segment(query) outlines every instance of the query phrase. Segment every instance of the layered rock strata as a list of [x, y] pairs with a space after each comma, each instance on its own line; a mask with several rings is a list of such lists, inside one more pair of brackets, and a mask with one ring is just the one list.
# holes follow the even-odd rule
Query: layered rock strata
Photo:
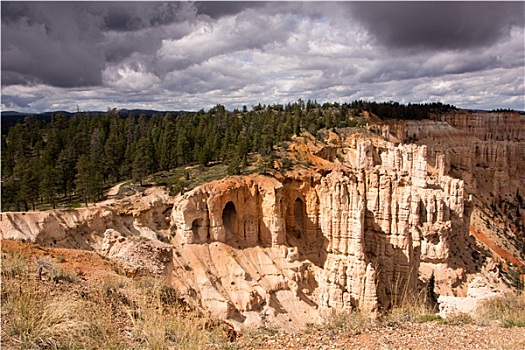
[[[404, 142], [412, 142], [427, 146], [429, 163], [432, 167], [441, 168], [445, 174], [464, 180], [466, 193], [472, 197], [471, 222], [474, 231], [481, 232], [497, 245], [509, 254], [525, 263], [525, 193], [523, 189], [525, 182], [525, 115], [516, 112], [470, 113], [463, 111], [457, 111], [441, 116], [437, 116], [432, 120], [389, 120], [383, 131], [386, 136]], [[494, 251], [496, 258], [504, 263], [508, 260], [506, 255], [501, 255]]]
[[[309, 295], [308, 301], [320, 309], [320, 313], [338, 310], [386, 308], [416, 291], [421, 262], [446, 265], [449, 257], [449, 237], [453, 234], [467, 233], [463, 215], [463, 182], [443, 175], [431, 177], [427, 171], [426, 148], [413, 145], [394, 145], [385, 141], [375, 145], [370, 141], [355, 142], [356, 148], [344, 147], [338, 150], [344, 159], [343, 163], [325, 174], [318, 172], [292, 172], [281, 178], [258, 175], [243, 177], [234, 177], [206, 184], [176, 199], [172, 216], [177, 234], [188, 245], [219, 242], [228, 246], [246, 249], [257, 246], [266, 247], [270, 250], [293, 249], [286, 259], [298, 265], [292, 268], [289, 275], [282, 270], [285, 281], [275, 284], [273, 292], [289, 290], [300, 300], [303, 295]], [[249, 295], [258, 294], [261, 300], [267, 300], [250, 278], [243, 290]]]

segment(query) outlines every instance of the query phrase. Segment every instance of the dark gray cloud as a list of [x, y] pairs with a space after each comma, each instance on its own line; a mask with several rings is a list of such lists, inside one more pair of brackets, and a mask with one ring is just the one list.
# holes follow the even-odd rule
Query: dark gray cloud
[[101, 72], [104, 67], [105, 57], [96, 47], [98, 41], [102, 38], [99, 28], [101, 24], [101, 19], [82, 11], [78, 4], [44, 3], [8, 3], [2, 3], [2, 85], [15, 83], [30, 84], [42, 82], [52, 85], [66, 87], [96, 85], [101, 84]]
[[186, 4], [178, 2], [107, 2], [105, 3], [86, 4], [87, 7], [92, 9], [92, 11], [101, 15], [105, 23], [105, 29], [109, 30], [124, 31], [135, 31], [141, 29], [166, 25], [186, 19], [190, 16], [194, 16], [196, 10]]
[[369, 32], [373, 34], [381, 44], [391, 48], [418, 48], [441, 49], [464, 49], [490, 45], [509, 33], [512, 26], [523, 27], [525, 18], [525, 4], [521, 2], [458, 2], [441, 1], [437, 2], [353, 2], [349, 3], [354, 19], [363, 23]]
[[359, 99], [396, 100], [403, 102], [428, 102], [436, 100], [461, 106], [481, 108], [504, 107], [524, 109], [524, 4], [495, 2], [434, 3], [424, 2], [399, 3], [311, 2], [72, 2], [2, 2], [2, 105], [11, 109], [37, 110], [48, 109], [105, 109], [108, 105], [124, 108], [191, 109], [196, 110], [221, 103], [230, 108], [260, 103], [286, 103], [300, 98], [336, 101]]
[[160, 46], [163, 39], [172, 33], [166, 33], [161, 27], [195, 17], [195, 10], [192, 5], [186, 3], [120, 2], [2, 2], [2, 85], [43, 83], [61, 87], [96, 86], [102, 84], [102, 72], [107, 61], [119, 61], [136, 52], [154, 53]]
[[199, 14], [209, 15], [212, 18], [217, 19], [226, 15], [234, 15], [239, 13], [248, 8], [257, 8], [266, 6], [269, 2], [259, 1], [200, 1], [195, 4]]

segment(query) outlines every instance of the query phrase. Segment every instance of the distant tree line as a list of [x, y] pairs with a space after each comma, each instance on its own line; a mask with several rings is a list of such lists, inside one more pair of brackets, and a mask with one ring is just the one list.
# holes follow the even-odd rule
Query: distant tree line
[[455, 107], [440, 104], [403, 106], [396, 103], [381, 103], [357, 101], [341, 104], [299, 100], [295, 103], [253, 106], [249, 111], [245, 106], [240, 110], [229, 111], [221, 104], [207, 111], [181, 113], [176, 117], [169, 112], [150, 116], [131, 114], [123, 118], [113, 111], [93, 114], [85, 112], [68, 117], [58, 113], [52, 115], [50, 120], [39, 120], [29, 115], [8, 130], [1, 138], [2, 176], [2, 210], [34, 210], [37, 203], [50, 203], [54, 209], [59, 201], [70, 201], [73, 196], [80, 197], [86, 203], [102, 199], [104, 189], [110, 184], [129, 179], [142, 183], [149, 174], [191, 164], [208, 165], [212, 162], [223, 162], [229, 164], [229, 173], [236, 174], [247, 162], [247, 155], [253, 151], [265, 156], [272, 156], [274, 146], [306, 130], [314, 135], [322, 128], [350, 127], [357, 125], [356, 118], [363, 110], [369, 110], [382, 117], [393, 118], [405, 118], [408, 114], [414, 119], [424, 119], [432, 110], [444, 111]]
[[[381, 103], [375, 102], [363, 102], [363, 109], [368, 110], [384, 119], [399, 119], [414, 120], [431, 119], [433, 115], [441, 114], [449, 112], [453, 110], [458, 110], [455, 106], [447, 104], [437, 103], [412, 104], [404, 105], [397, 102], [385, 102]], [[358, 105], [362, 101], [356, 101]]]

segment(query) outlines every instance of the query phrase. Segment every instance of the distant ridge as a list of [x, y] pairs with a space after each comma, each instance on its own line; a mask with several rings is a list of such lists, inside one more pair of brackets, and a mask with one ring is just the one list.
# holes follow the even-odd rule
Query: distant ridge
[[[78, 114], [89, 113], [90, 115], [103, 114], [109, 113], [106, 111], [85, 111], [79, 112], [57, 111], [51, 111], [39, 113], [27, 113], [9, 110], [9, 111], [0, 111], [1, 121], [1, 128], [2, 134], [7, 133], [10, 127], [23, 120], [27, 116], [33, 116], [38, 120], [50, 120], [53, 114], [61, 114], [68, 118]], [[170, 113], [175, 116], [177, 116], [182, 113], [191, 113], [193, 112], [178, 110], [180, 111], [162, 111], [146, 109], [122, 109], [118, 110], [118, 114], [121, 118], [125, 118], [132, 114], [138, 117], [139, 115], [143, 114], [149, 118], [155, 114], [160, 115], [165, 115], [166, 113]]]

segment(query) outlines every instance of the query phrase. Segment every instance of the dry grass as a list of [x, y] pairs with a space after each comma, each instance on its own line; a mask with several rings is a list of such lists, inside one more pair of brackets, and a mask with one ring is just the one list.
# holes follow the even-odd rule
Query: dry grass
[[335, 313], [330, 317], [326, 321], [322, 326], [323, 328], [340, 330], [348, 334], [356, 334], [361, 333], [364, 329], [368, 328], [372, 328], [376, 326], [376, 321], [373, 315], [355, 310], [348, 312], [339, 312]]
[[477, 324], [482, 324], [488, 321], [498, 321], [502, 327], [508, 328], [511, 327], [525, 327], [525, 292], [522, 291], [518, 294], [509, 294], [486, 301], [478, 311], [478, 315], [476, 318]]
[[210, 326], [211, 322], [178, 299], [174, 290], [164, 280], [150, 279], [133, 281], [121, 276], [113, 276], [95, 284], [84, 280], [72, 272], [52, 265], [48, 277], [41, 281], [38, 275], [38, 265], [25, 260], [20, 255], [4, 252], [2, 262], [2, 315], [1, 344], [3, 348], [10, 349], [183, 349], [225, 348], [228, 343], [227, 334], [220, 326]]
[[397, 277], [391, 288], [392, 292], [396, 291], [399, 293], [393, 293], [393, 296], [391, 300], [391, 308], [381, 316], [381, 321], [391, 326], [401, 324], [408, 322], [422, 323], [427, 322], [439, 321], [442, 319], [436, 314], [437, 310], [435, 303], [430, 300], [428, 286], [422, 289], [418, 292], [409, 291], [407, 282], [404, 279]]
[[50, 349], [71, 348], [78, 338], [82, 336], [83, 330], [88, 324], [79, 316], [81, 305], [70, 293], [54, 294], [44, 291], [37, 280], [28, 276], [21, 276], [21, 279], [15, 280], [11, 277], [5, 277], [2, 282], [2, 317], [3, 321], [2, 334], [2, 344], [9, 344], [13, 347], [24, 349]]
[[426, 299], [423, 295], [417, 295], [419, 296], [409, 297], [402, 302], [393, 306], [392, 309], [388, 310], [381, 318], [382, 321], [389, 325], [395, 325], [408, 322], [422, 323], [427, 322], [438, 321], [442, 319], [436, 314], [436, 310], [430, 306]]
[[[101, 280], [88, 280], [65, 268], [60, 268], [48, 258], [36, 261], [28, 260], [20, 253], [8, 252], [2, 254], [2, 284], [1, 307], [2, 316], [1, 345], [6, 349], [233, 349], [238, 345], [229, 342], [224, 324], [205, 318], [178, 298], [176, 292], [167, 281], [150, 278], [135, 280], [112, 274]], [[473, 319], [462, 315], [444, 321], [434, 314], [436, 310], [430, 307], [425, 293], [414, 296], [405, 295], [388, 312], [376, 318], [356, 311], [334, 313], [323, 325], [311, 325], [305, 333], [335, 335], [340, 334], [357, 335], [365, 330], [398, 327], [408, 323], [439, 322], [450, 325], [459, 325], [484, 322], [488, 324], [495, 321], [504, 327], [525, 326], [525, 294], [509, 295], [487, 302], [480, 311], [480, 316]], [[47, 272], [42, 280], [38, 277], [38, 269], [41, 264], [46, 265]], [[262, 342], [269, 337], [259, 337]], [[266, 330], [265, 332], [277, 332], [277, 330]]]

